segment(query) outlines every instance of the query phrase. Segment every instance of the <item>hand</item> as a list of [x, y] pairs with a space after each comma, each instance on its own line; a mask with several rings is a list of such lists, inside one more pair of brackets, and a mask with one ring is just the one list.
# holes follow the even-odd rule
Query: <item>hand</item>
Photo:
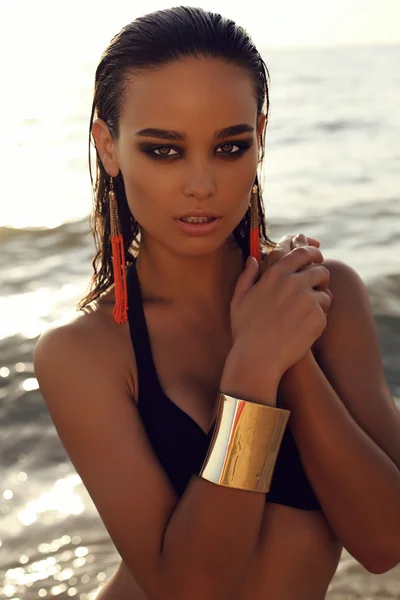
[[[270, 386], [274, 383], [278, 384], [284, 372], [301, 359], [320, 336], [327, 325], [326, 314], [332, 301], [326, 292], [315, 289], [319, 286], [328, 286], [330, 273], [322, 264], [323, 258], [321, 251], [315, 246], [298, 246], [277, 261], [259, 277], [259, 265], [254, 258], [250, 257], [245, 269], [238, 279], [231, 303], [231, 326], [233, 341], [233, 347], [227, 358], [230, 374], [238, 369], [252, 386], [248, 393], [254, 396], [257, 392], [261, 393], [267, 379]], [[238, 382], [241, 376], [236, 376]]]
[[[293, 236], [288, 234], [279, 240], [278, 245], [269, 252], [265, 260], [260, 263], [259, 268], [260, 276], [274, 264], [296, 247], [304, 245], [320, 247], [320, 241], [315, 238], [309, 237], [299, 233], [295, 236]], [[333, 299], [332, 291], [326, 286], [322, 285], [318, 289], [327, 293]], [[307, 265], [300, 270], [305, 270], [311, 267]]]
[[305, 236], [304, 234], [298, 234], [295, 236], [287, 234], [280, 239], [277, 246], [269, 251], [264, 261], [260, 262], [260, 275], [273, 265], [276, 262], [292, 250], [299, 244], [320, 247], [320, 241], [314, 238]]

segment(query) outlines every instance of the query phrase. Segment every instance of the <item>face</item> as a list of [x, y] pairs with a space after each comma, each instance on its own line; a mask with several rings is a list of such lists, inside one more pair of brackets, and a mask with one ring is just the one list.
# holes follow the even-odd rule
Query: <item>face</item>
[[[236, 65], [228, 65], [215, 59], [191, 58], [178, 61], [129, 80], [120, 118], [118, 139], [112, 141], [104, 123], [96, 122], [93, 127], [93, 135], [104, 166], [110, 175], [116, 176], [121, 170], [130, 211], [141, 227], [143, 245], [157, 243], [176, 253], [193, 256], [199, 256], [213, 252], [224, 245], [246, 212], [257, 170], [260, 148], [260, 136], [264, 123], [264, 115], [257, 121], [257, 108], [251, 78]], [[176, 219], [193, 210], [211, 211], [221, 217], [213, 232], [203, 236], [193, 236], [183, 232]], [[222, 130], [235, 125], [246, 125], [235, 132]], [[170, 131], [166, 133], [142, 131], [155, 128]]]

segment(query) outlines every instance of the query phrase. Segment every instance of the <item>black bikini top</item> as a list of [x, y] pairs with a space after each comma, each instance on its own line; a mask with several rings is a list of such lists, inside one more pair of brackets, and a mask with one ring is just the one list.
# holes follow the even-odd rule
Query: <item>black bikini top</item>
[[[151, 350], [150, 340], [143, 308], [143, 300], [135, 262], [128, 269], [127, 276], [128, 298], [128, 315], [131, 338], [135, 353], [137, 366], [139, 391], [138, 402], [138, 409], [149, 439], [160, 462], [178, 495], [182, 496], [191, 476], [200, 472], [214, 431], [215, 423], [209, 432], [205, 433], [193, 419], [166, 396], [159, 381]], [[266, 501], [308, 510], [320, 510], [321, 507], [303, 468], [297, 448], [288, 423], [283, 437], [274, 472], [270, 490], [266, 495]]]

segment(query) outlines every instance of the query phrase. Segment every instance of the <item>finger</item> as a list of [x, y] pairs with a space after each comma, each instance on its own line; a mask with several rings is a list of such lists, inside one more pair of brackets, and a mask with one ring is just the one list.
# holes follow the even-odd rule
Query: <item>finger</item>
[[[333, 295], [329, 287], [328, 288], [329, 283], [325, 283], [327, 284], [322, 284], [314, 288], [318, 291], [322, 291], [326, 293], [330, 296], [331, 300], [333, 300]], [[312, 263], [300, 268], [298, 271], [305, 271], [310, 269], [313, 268], [314, 264]]]
[[314, 238], [307, 237], [307, 241], [308, 245], [313, 246], [321, 247], [320, 246], [320, 241]]
[[327, 268], [322, 265], [313, 265], [309, 268], [300, 270], [293, 275], [297, 278], [301, 278], [305, 285], [313, 289], [317, 288], [328, 288], [330, 279], [330, 272]]
[[[312, 278], [308, 283], [312, 287], [312, 291], [318, 293], [317, 298], [321, 307], [326, 314], [329, 310], [330, 306], [333, 299], [333, 295], [329, 288], [330, 272], [322, 265], [316, 265], [312, 263], [300, 268], [297, 273], [309, 271], [313, 271], [310, 274]], [[325, 282], [320, 280], [321, 277], [325, 277]], [[319, 280], [320, 282], [315, 285], [315, 281]], [[328, 303], [326, 296], [330, 299]]]
[[[270, 267], [288, 253], [295, 247], [294, 241], [298, 239], [298, 236], [303, 234], [298, 234], [295, 236], [287, 234], [280, 239], [276, 247], [272, 249], [267, 258], [268, 265], [265, 267], [269, 268]], [[307, 238], [303, 235], [304, 239], [302, 245], [307, 245]], [[314, 243], [309, 245], [315, 245]]]
[[285, 234], [278, 242], [279, 246], [285, 246], [286, 244], [290, 245], [291, 241], [295, 236], [290, 234]]
[[312, 293], [316, 299], [324, 313], [327, 315], [329, 311], [331, 304], [332, 300], [331, 299], [327, 293], [322, 291], [314, 291], [313, 289]]
[[254, 284], [256, 282], [259, 272], [259, 264], [253, 256], [249, 256], [248, 260], [246, 261], [245, 268], [238, 278], [236, 284], [233, 296], [230, 304], [237, 304]]
[[307, 237], [303, 234], [298, 233], [292, 240], [292, 247], [295, 247], [299, 245], [307, 245]]
[[290, 252], [283, 257], [268, 270], [279, 270], [285, 272], [296, 272], [302, 267], [313, 262], [318, 263], [323, 262], [323, 256], [319, 248], [312, 246], [297, 246]]
[[285, 236], [288, 238], [285, 240], [280, 240], [279, 245], [271, 250], [268, 254], [265, 260], [260, 263], [260, 274], [270, 267], [286, 254], [292, 250], [291, 241], [293, 239], [288, 237], [290, 236]]
[[305, 236], [304, 234], [298, 234], [292, 238], [292, 247], [296, 247], [298, 245], [307, 245], [320, 247], [320, 241], [315, 238]]

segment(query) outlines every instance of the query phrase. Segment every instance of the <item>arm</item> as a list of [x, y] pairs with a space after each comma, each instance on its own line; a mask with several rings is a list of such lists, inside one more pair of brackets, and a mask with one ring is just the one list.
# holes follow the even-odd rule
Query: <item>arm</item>
[[[35, 348], [34, 359], [35, 374], [57, 431], [69, 457], [90, 495], [109, 534], [125, 563], [148, 597], [154, 600], [194, 600], [198, 599], [221, 600], [230, 598], [233, 586], [257, 543], [265, 507], [265, 494], [221, 487], [196, 476], [192, 477], [183, 496], [179, 499], [153, 451], [142, 424], [127, 378], [127, 367], [121, 364], [122, 352], [106, 342], [102, 330], [74, 323], [47, 332], [41, 336]], [[263, 386], [263, 393], [273, 405], [276, 400], [276, 386]]]
[[348, 551], [371, 572], [381, 573], [395, 566], [400, 560], [400, 414], [390, 396], [384, 377], [372, 315], [366, 291], [359, 276], [349, 267], [337, 261], [324, 261], [331, 273], [330, 288], [335, 296], [328, 315], [328, 324], [318, 343], [318, 364], [311, 353], [284, 374], [278, 392], [284, 405], [292, 410], [290, 424], [307, 474], [334, 531]]

